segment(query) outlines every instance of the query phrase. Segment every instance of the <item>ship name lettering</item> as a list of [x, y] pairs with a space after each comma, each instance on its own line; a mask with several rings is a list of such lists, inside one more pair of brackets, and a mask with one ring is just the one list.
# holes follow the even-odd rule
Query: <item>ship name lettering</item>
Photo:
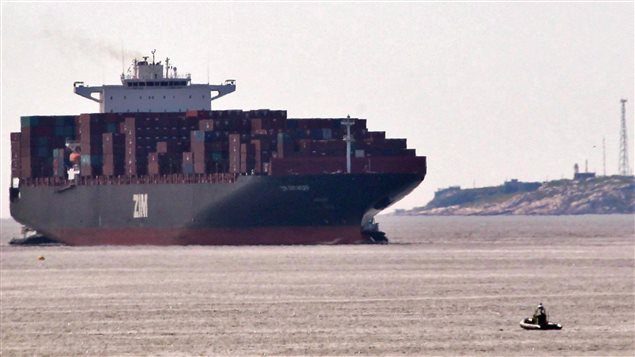
[[133, 194], [134, 207], [133, 212], [133, 218], [141, 218], [148, 217], [148, 195], [146, 194]]
[[290, 191], [308, 191], [310, 190], [310, 186], [308, 185], [282, 185], [284, 186], [280, 186], [281, 190], [285, 192]]

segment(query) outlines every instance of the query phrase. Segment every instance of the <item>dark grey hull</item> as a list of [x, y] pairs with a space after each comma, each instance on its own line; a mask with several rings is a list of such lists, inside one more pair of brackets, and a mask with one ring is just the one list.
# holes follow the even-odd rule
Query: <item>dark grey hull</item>
[[21, 187], [18, 195], [14, 194], [11, 203], [11, 214], [17, 221], [61, 242], [73, 245], [131, 244], [286, 244], [355, 243], [365, 241], [360, 227], [379, 212], [408, 194], [424, 179], [422, 174], [348, 174], [289, 176], [241, 176], [233, 183], [126, 184], [80, 185], [61, 191], [55, 186], [31, 186]]

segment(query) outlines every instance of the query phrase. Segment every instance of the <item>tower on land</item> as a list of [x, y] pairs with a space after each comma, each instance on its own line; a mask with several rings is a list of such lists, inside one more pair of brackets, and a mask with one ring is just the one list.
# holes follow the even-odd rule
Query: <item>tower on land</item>
[[618, 170], [620, 175], [627, 176], [625, 175], [630, 175], [630, 171], [628, 154], [628, 150], [627, 131], [626, 124], [625, 105], [628, 99], [621, 99], [622, 106], [621, 111], [622, 109], [621, 124], [620, 143], [619, 166]]

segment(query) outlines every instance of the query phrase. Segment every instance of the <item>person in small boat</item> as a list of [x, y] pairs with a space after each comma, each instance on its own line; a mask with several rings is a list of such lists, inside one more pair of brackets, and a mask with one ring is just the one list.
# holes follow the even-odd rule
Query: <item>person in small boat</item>
[[533, 318], [534, 323], [536, 323], [541, 326], [546, 325], [547, 323], [547, 315], [546, 310], [541, 302], [537, 307], [534, 313]]

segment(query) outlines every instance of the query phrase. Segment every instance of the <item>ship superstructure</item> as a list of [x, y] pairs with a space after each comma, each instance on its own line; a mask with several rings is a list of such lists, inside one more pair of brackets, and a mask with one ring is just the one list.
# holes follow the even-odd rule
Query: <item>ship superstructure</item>
[[24, 116], [20, 133], [11, 133], [12, 161], [11, 214], [18, 221], [56, 240], [75, 245], [114, 244], [282, 244], [349, 243], [383, 240], [372, 220], [375, 215], [413, 190], [426, 176], [426, 159], [407, 147], [405, 139], [387, 139], [385, 133], [367, 131], [365, 118], [291, 119], [284, 110], [211, 110], [211, 101], [236, 89], [233, 80], [217, 86], [191, 84], [190, 75], [180, 77], [166, 59], [165, 65], [145, 57], [134, 62], [130, 74], [122, 77], [122, 85], [91, 87], [76, 82], [74, 92], [100, 103], [100, 112], [70, 116]]
[[83, 82], [74, 82], [74, 90], [76, 94], [99, 103], [101, 113], [170, 112], [183, 112], [191, 110], [211, 110], [211, 101], [227, 94], [234, 92], [236, 87], [234, 80], [227, 80], [222, 84], [216, 85], [191, 83], [191, 74], [179, 75], [176, 67], [169, 65], [170, 58], [165, 58], [165, 65], [160, 62], [155, 61], [155, 53], [153, 49], [151, 63], [148, 56], [140, 60], [135, 59], [127, 74], [121, 74], [121, 85], [86, 86]]

